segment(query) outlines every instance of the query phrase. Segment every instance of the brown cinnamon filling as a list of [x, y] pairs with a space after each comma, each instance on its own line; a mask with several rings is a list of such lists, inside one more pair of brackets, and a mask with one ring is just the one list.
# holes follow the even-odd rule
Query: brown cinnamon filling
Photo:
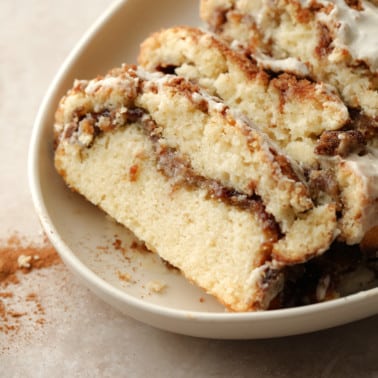
[[342, 205], [340, 202], [340, 189], [334, 173], [331, 169], [325, 169], [317, 170], [315, 169], [310, 171], [308, 179], [309, 181], [309, 186], [311, 197], [319, 203], [323, 202], [324, 197], [333, 202], [337, 205], [337, 210], [340, 211], [342, 210]]
[[333, 49], [332, 44], [333, 40], [329, 29], [325, 24], [318, 23], [319, 42], [315, 49], [315, 53], [317, 54], [319, 58], [323, 58], [331, 53]]
[[359, 109], [349, 109], [351, 120], [342, 130], [324, 131], [320, 137], [315, 148], [315, 153], [322, 155], [333, 156], [338, 155], [342, 157], [345, 157], [352, 153], [363, 154], [365, 153], [367, 143], [372, 140], [378, 137], [378, 120], [365, 115]]
[[350, 123], [349, 128], [359, 131], [362, 135], [366, 141], [376, 138], [378, 138], [378, 117], [374, 118], [366, 115], [360, 110], [351, 108], [349, 111], [351, 119]]
[[349, 7], [358, 11], [363, 11], [364, 9], [363, 5], [361, 0], [345, 0], [345, 2]]
[[226, 187], [216, 180], [210, 179], [197, 174], [190, 165], [190, 163], [176, 150], [172, 148], [160, 145], [158, 141], [155, 141], [155, 149], [157, 160], [158, 170], [167, 177], [173, 179], [173, 188], [177, 185], [186, 185], [191, 188], [200, 188], [206, 190], [209, 198], [219, 200], [229, 205], [237, 207], [244, 210], [248, 210], [258, 215], [262, 227], [269, 240], [272, 242], [277, 241], [282, 235], [280, 231], [279, 226], [272, 215], [267, 213], [264, 205], [260, 197], [255, 194], [251, 196], [239, 192], [231, 188]]
[[331, 131], [327, 130], [329, 131], [324, 131], [320, 137], [316, 147], [315, 148], [315, 153], [322, 155], [333, 156], [338, 155], [342, 157], [346, 157], [348, 155], [353, 152], [360, 153], [364, 151], [366, 145], [366, 141], [362, 133], [356, 130], [338, 131]]
[[[257, 195], [248, 195], [222, 185], [219, 181], [198, 175], [191, 166], [189, 161], [179, 151], [164, 144], [164, 139], [161, 134], [158, 126], [145, 110], [141, 108], [136, 107], [121, 111], [118, 109], [111, 110], [106, 109], [101, 112], [87, 114], [83, 117], [75, 117], [76, 122], [71, 124], [64, 132], [63, 138], [70, 138], [75, 132], [79, 134], [80, 130], [79, 126], [84, 119], [91, 122], [93, 138], [91, 144], [85, 147], [90, 148], [93, 143], [94, 138], [102, 133], [137, 122], [141, 125], [144, 133], [149, 137], [153, 144], [157, 163], [157, 169], [168, 178], [172, 181], [172, 186], [173, 190], [178, 186], [185, 185], [189, 188], [200, 188], [206, 190], [209, 198], [221, 201], [229, 205], [245, 210], [250, 211], [257, 215], [264, 232], [270, 243], [273, 243], [283, 236], [279, 226], [272, 215], [267, 212], [261, 198]], [[133, 177], [137, 178], [137, 172], [131, 172]]]
[[76, 134], [85, 134], [91, 137], [91, 141], [86, 144], [86, 148], [90, 148], [95, 138], [101, 133], [113, 130], [121, 126], [137, 122], [141, 118], [144, 113], [143, 109], [139, 108], [127, 108], [123, 109], [105, 109], [99, 112], [82, 113], [79, 108], [73, 115], [73, 119], [70, 124], [66, 126], [61, 136], [56, 133], [54, 143], [55, 150], [59, 143], [59, 139], [69, 139]]
[[227, 21], [227, 13], [232, 9], [228, 8], [224, 8], [218, 7], [212, 14], [209, 20], [207, 20], [209, 25], [209, 26], [213, 32], [218, 33], [222, 31], [223, 24], [224, 25]]

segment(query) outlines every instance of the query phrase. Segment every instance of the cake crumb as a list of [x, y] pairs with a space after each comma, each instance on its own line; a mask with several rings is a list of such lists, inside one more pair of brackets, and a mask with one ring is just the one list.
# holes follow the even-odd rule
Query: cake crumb
[[136, 282], [132, 280], [132, 276], [129, 274], [124, 272], [118, 271], [117, 272], [118, 278], [123, 281], [129, 283], [134, 283]]
[[131, 244], [130, 243], [130, 248], [134, 250], [138, 250], [138, 252], [145, 253], [151, 253], [151, 251], [149, 250], [144, 242], [140, 241], [133, 240]]
[[167, 285], [159, 281], [155, 280], [156, 281], [151, 281], [147, 283], [147, 289], [152, 293], [160, 293], [164, 292], [167, 286]]
[[21, 254], [21, 255], [18, 256], [17, 262], [19, 267], [22, 268], [27, 268], [27, 269], [31, 268], [31, 266], [30, 262], [32, 258], [33, 257], [29, 256]]

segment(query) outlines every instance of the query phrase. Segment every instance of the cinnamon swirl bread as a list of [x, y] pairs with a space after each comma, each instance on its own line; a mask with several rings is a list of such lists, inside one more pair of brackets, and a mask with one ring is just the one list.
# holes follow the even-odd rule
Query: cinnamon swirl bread
[[268, 308], [272, 300], [282, 290], [284, 278], [282, 271], [286, 265], [301, 263], [327, 250], [337, 235], [336, 208], [333, 203], [319, 205], [313, 201], [301, 167], [289, 158], [248, 119], [182, 77], [159, 73], [150, 73], [133, 66], [123, 66], [93, 80], [77, 82], [62, 100], [56, 113], [55, 134], [55, 166], [69, 187], [83, 195], [90, 201], [130, 229], [153, 251], [182, 271], [187, 278], [215, 296], [232, 311], [244, 311]]
[[348, 108], [338, 94], [337, 90], [329, 84], [301, 79], [290, 73], [274, 74], [270, 71], [259, 66], [255, 60], [233, 49], [231, 45], [209, 33], [195, 28], [175, 27], [155, 33], [143, 42], [139, 57], [139, 63], [148, 70], [165, 72], [169, 71], [185, 77], [220, 98], [231, 107], [236, 109], [255, 122], [262, 131], [302, 167], [307, 171], [309, 185], [312, 189], [312, 196], [322, 203], [334, 202], [339, 210], [339, 240], [352, 244], [360, 243], [368, 231], [378, 223], [378, 195], [376, 189], [378, 185], [377, 158], [376, 148], [378, 131], [377, 120], [357, 109]]

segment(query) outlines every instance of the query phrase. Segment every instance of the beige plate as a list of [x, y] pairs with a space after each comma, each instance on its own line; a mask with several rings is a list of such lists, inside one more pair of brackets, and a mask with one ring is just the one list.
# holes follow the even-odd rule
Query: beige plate
[[[216, 338], [231, 338], [235, 339], [275, 337], [308, 332], [331, 327], [366, 317], [378, 313], [378, 288], [366, 291], [326, 303], [291, 309], [254, 313], [228, 313], [213, 299], [189, 283], [176, 272], [167, 268], [153, 254], [140, 252], [130, 247], [133, 237], [128, 231], [112, 222], [100, 211], [88, 203], [80, 196], [69, 191], [55, 172], [53, 165], [52, 136], [53, 115], [59, 99], [71, 86], [75, 78], [91, 78], [125, 62], [135, 64], [139, 43], [152, 32], [164, 27], [186, 24], [191, 25], [200, 25], [198, 6], [199, 1], [189, 0], [130, 0], [116, 2], [93, 26], [78, 44], [62, 66], [45, 97], [35, 122], [30, 150], [29, 163], [30, 184], [36, 209], [48, 236], [69, 268], [81, 278], [83, 283], [104, 300], [126, 314], [158, 328], [189, 335]], [[119, 238], [118, 249], [112, 244]], [[155, 290], [162, 288], [161, 293]]]

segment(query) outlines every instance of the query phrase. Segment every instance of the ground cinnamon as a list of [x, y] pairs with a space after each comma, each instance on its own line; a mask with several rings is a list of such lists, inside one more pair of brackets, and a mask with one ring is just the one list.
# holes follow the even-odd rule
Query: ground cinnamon
[[[43, 317], [45, 311], [40, 301], [37, 293], [28, 293], [21, 303], [22, 311], [14, 310], [14, 305], [19, 304], [20, 298], [15, 296], [12, 290], [15, 286], [19, 284], [23, 276], [36, 269], [43, 269], [61, 263], [61, 259], [46, 237], [41, 243], [31, 243], [17, 234], [14, 234], [5, 240], [0, 240], [0, 332], [7, 334], [17, 332], [21, 326], [20, 318], [27, 316], [31, 319], [30, 309], [38, 318], [34, 321], [38, 324], [42, 325], [46, 322]], [[32, 301], [32, 306], [26, 305]]]
[[[15, 234], [11, 236], [7, 241], [0, 242], [0, 288], [4, 288], [11, 284], [15, 284], [19, 283], [19, 272], [26, 274], [35, 269], [46, 268], [61, 262], [60, 258], [53, 246], [52, 246], [45, 237], [42, 245], [27, 243], [22, 238]], [[23, 260], [28, 262], [25, 264], [20, 263]]]

